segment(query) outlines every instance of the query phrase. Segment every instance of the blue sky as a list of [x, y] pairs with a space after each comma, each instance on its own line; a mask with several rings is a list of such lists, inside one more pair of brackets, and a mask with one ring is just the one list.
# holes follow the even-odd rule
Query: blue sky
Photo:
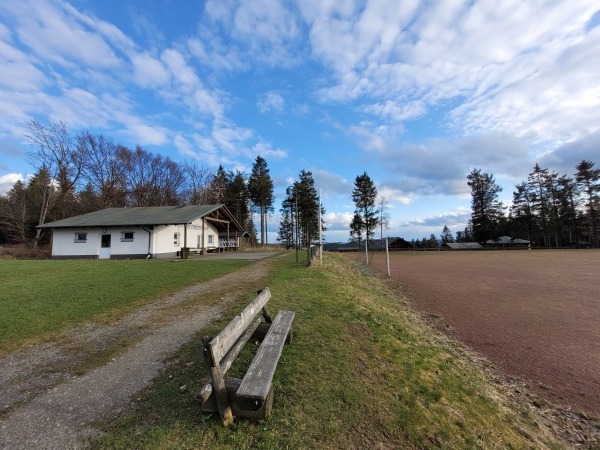
[[[244, 1], [124, 0], [0, 0], [0, 191], [33, 172], [25, 157], [24, 123], [32, 118], [44, 122], [65, 121], [73, 133], [86, 129], [129, 146], [139, 145], [178, 161], [195, 158], [205, 167], [249, 170], [257, 155], [266, 158], [275, 182], [277, 211], [285, 190], [302, 169], [312, 171], [326, 209], [327, 241], [346, 241], [353, 209], [351, 193], [355, 177], [366, 170], [390, 205], [391, 224], [386, 234], [412, 239], [439, 233], [446, 223], [453, 232], [464, 229], [471, 212], [466, 176], [474, 167], [493, 174], [504, 189], [502, 196], [508, 205], [514, 185], [524, 180], [535, 164], [572, 175], [577, 162], [586, 158], [600, 164], [600, 7], [596, 1], [455, 1], [378, 0], [366, 1], [316, 0], [295, 1], [261, 0]], [[275, 214], [270, 223], [273, 243], [279, 216]]]

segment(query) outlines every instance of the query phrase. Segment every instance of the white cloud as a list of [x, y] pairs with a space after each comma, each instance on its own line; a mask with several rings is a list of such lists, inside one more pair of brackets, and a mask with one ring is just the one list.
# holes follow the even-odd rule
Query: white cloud
[[24, 179], [23, 175], [18, 173], [8, 173], [10, 174], [0, 175], [0, 195], [6, 194], [13, 186], [17, 181], [23, 181]]
[[261, 156], [265, 158], [283, 159], [287, 157], [288, 155], [287, 151], [277, 148], [273, 148], [271, 144], [261, 140], [254, 144], [250, 150], [250, 155], [252, 155], [254, 160], [256, 156]]
[[502, 3], [449, 1], [419, 4], [415, 1], [380, 0], [352, 3], [309, 1], [302, 4], [301, 10], [308, 24], [313, 54], [333, 72], [333, 82], [319, 91], [320, 98], [336, 101], [365, 103], [361, 110], [392, 124], [422, 116], [427, 111], [450, 100], [456, 100], [458, 105], [452, 115], [453, 124], [471, 134], [484, 130], [500, 133], [509, 133], [543, 142], [557, 144], [578, 138], [600, 127], [594, 119], [600, 112], [600, 81], [597, 76], [599, 70], [600, 28], [587, 26], [598, 4], [592, 0], [577, 2], [535, 2], [507, 1]]
[[230, 38], [234, 39], [238, 48], [243, 49], [243, 53], [250, 55], [255, 59], [273, 66], [281, 66], [288, 67], [298, 62], [301, 53], [300, 28], [296, 16], [289, 3], [278, 0], [257, 0], [249, 2], [238, 2], [218, 0], [208, 0], [206, 4], [206, 13], [210, 21], [229, 33]]
[[147, 53], [137, 53], [132, 55], [131, 60], [133, 67], [133, 75], [135, 80], [141, 87], [148, 88], [153, 88], [162, 87], [168, 84], [171, 77], [169, 72], [161, 61]]
[[285, 101], [283, 97], [279, 94], [273, 91], [271, 91], [266, 93], [258, 100], [257, 105], [258, 110], [262, 113], [267, 113], [271, 111], [275, 111], [280, 112], [284, 109]]
[[[327, 233], [337, 231], [343, 231], [349, 234], [349, 225], [353, 218], [354, 214], [349, 212], [326, 212], [323, 217], [325, 223], [327, 228]], [[350, 236], [346, 236], [346, 239]]]
[[68, 67], [83, 64], [93, 67], [117, 67], [121, 62], [111, 47], [97, 31], [95, 22], [87, 20], [82, 22], [82, 14], [73, 14], [75, 10], [65, 3], [42, 0], [29, 1], [24, 0], [17, 2], [1, 2], [0, 7], [0, 12], [7, 14], [16, 22], [16, 31], [20, 41], [31, 49], [38, 55]]

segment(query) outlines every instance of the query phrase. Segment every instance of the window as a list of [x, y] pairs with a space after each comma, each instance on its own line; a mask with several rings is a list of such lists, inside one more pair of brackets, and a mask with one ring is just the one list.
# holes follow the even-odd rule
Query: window
[[121, 234], [121, 242], [133, 242], [134, 240], [134, 232], [128, 231], [122, 231]]
[[85, 232], [76, 232], [74, 242], [77, 243], [86, 243], [87, 241], [87, 233]]
[[208, 244], [214, 244], [214, 240], [212, 239], [214, 239], [213, 235], [208, 235]]
[[175, 246], [179, 246], [180, 234], [181, 233], [174, 233], [174, 244]]

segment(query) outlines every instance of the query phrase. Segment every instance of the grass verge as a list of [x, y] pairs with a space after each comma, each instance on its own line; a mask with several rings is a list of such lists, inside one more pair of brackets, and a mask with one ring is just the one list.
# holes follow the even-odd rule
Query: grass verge
[[[524, 408], [517, 406], [487, 381], [480, 370], [442, 342], [430, 329], [405, 310], [396, 294], [391, 293], [382, 279], [361, 275], [352, 263], [336, 255], [326, 255], [323, 269], [305, 269], [294, 264], [292, 255], [271, 274], [268, 284], [273, 294], [270, 310], [274, 312], [281, 308], [296, 310], [294, 342], [285, 348], [274, 379], [275, 395], [273, 415], [263, 422], [238, 421], [225, 430], [216, 416], [201, 416], [194, 394], [200, 388], [207, 373], [199, 351], [202, 335], [218, 332], [228, 320], [222, 320], [201, 331], [196, 339], [174, 356], [166, 372], [138, 400], [132, 411], [105, 427], [106, 434], [92, 445], [97, 448], [177, 449], [196, 448], [227, 449], [353, 449], [432, 448], [455, 449], [482, 448], [563, 448], [559, 441]], [[247, 298], [233, 306], [225, 317], [231, 319], [253, 296], [249, 292]], [[240, 356], [240, 363], [233, 371], [242, 372], [251, 355]]]
[[117, 261], [82, 260], [45, 260], [41, 261], [27, 260], [7, 260], [0, 262], [0, 342], [0, 355], [25, 343], [43, 339], [50, 334], [92, 319], [113, 317], [143, 303], [189, 285], [211, 279], [238, 269], [248, 263], [235, 260], [207, 261], [191, 260], [139, 260]]

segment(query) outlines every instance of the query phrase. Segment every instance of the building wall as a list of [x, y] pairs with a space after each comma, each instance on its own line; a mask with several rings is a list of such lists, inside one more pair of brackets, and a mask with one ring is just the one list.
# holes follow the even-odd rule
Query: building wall
[[[153, 258], [166, 258], [177, 257], [184, 246], [197, 250], [218, 248], [219, 242], [219, 234], [217, 230], [209, 221], [205, 221], [203, 229], [202, 224], [202, 218], [186, 226], [182, 225], [166, 225], [154, 226], [150, 234], [141, 227], [122, 227], [67, 229], [53, 229], [52, 258], [98, 258], [101, 251], [102, 234], [111, 234], [110, 258], [114, 259], [123, 258], [145, 258], [150, 253]], [[85, 240], [75, 241], [78, 234], [85, 234]], [[133, 233], [133, 239], [126, 239], [124, 233]], [[150, 249], [148, 249], [148, 241], [150, 237]], [[186, 243], [186, 227], [187, 229], [187, 246]]]
[[[107, 234], [111, 235], [110, 257], [115, 258], [146, 257], [148, 250], [148, 233], [141, 228], [128, 227], [104, 229], [105, 228], [98, 228], [66, 229], [54, 229], [52, 243], [52, 258], [98, 258], [101, 246], [102, 235]], [[85, 240], [76, 241], [76, 237], [81, 234], [85, 234]], [[125, 233], [133, 233], [133, 239], [126, 239]]]
[[174, 255], [185, 246], [189, 248], [198, 250], [216, 248], [218, 245], [218, 231], [209, 221], [205, 221], [203, 230], [201, 218], [184, 227], [184, 225], [172, 226], [158, 226], [154, 227], [155, 241], [155, 253], [158, 255], [175, 252]]

